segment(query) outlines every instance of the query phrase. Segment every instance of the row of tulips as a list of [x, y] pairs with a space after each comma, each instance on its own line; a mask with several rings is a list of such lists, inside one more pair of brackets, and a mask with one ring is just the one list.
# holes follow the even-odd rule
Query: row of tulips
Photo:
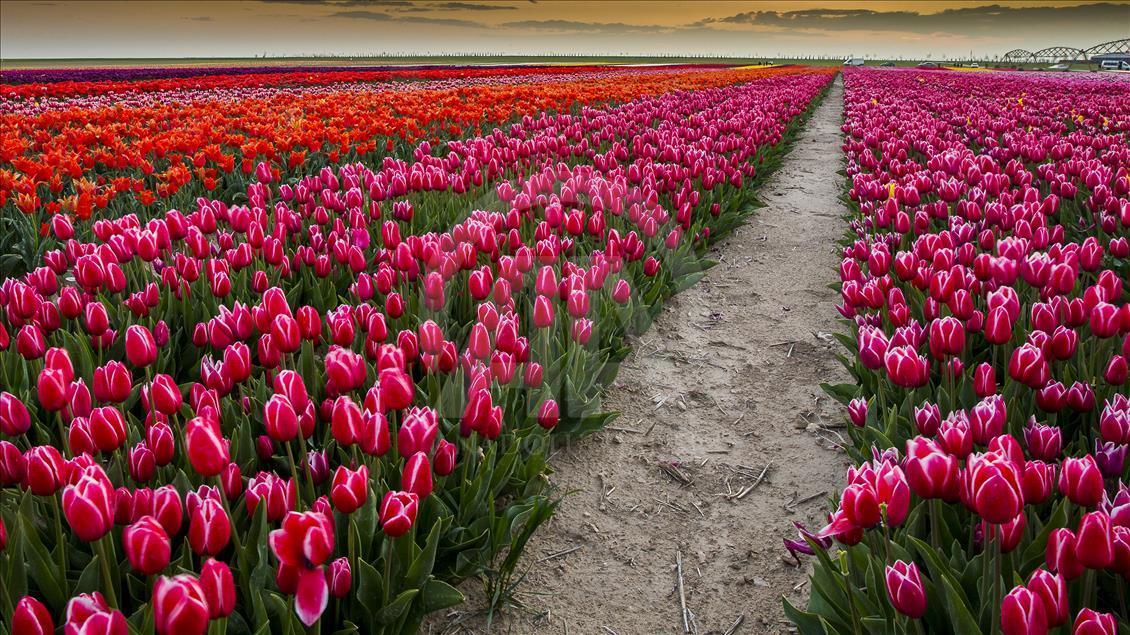
[[1126, 589], [1130, 574], [1130, 491], [1126, 459], [1130, 442], [1127, 360], [1130, 356], [1130, 306], [1126, 284], [1130, 260], [1130, 83], [1026, 75], [853, 71], [846, 72], [844, 143], [853, 212], [840, 266], [842, 306], [854, 336], [842, 338], [851, 355], [843, 360], [858, 384], [825, 387], [848, 406], [848, 451], [855, 461], [829, 524], [785, 542], [790, 551], [816, 555], [811, 599], [806, 612], [785, 603], [790, 616], [804, 633], [917, 632], [1110, 634], [1130, 632]]
[[[258, 90], [270, 75], [240, 75], [185, 92], [142, 91], [132, 101], [79, 99], [46, 110], [0, 109], [0, 246], [5, 254], [32, 254], [23, 264], [29, 269], [46, 249], [40, 235], [67, 240], [51, 222], [56, 215], [69, 221], [121, 216], [141, 205], [154, 210], [188, 207], [199, 196], [216, 196], [229, 200], [245, 192], [247, 184], [258, 179], [257, 164], [277, 178], [294, 178], [330, 166], [359, 161], [376, 163], [388, 156], [409, 160], [416, 142], [478, 134], [520, 116], [545, 111], [567, 111], [581, 105], [624, 101], [673, 90], [714, 87], [776, 74], [777, 70], [666, 67], [546, 71], [487, 75], [494, 83], [482, 85], [482, 77], [448, 78], [446, 82], [410, 90], [387, 83], [367, 84], [349, 74], [333, 85], [298, 72], [276, 77], [282, 85], [313, 83], [315, 90]], [[13, 266], [0, 261], [0, 273], [14, 271]], [[26, 234], [28, 244], [11, 242]], [[437, 72], [419, 70], [420, 79]], [[79, 239], [89, 239], [79, 226]]]
[[236, 200], [198, 198], [190, 211], [102, 218], [90, 224], [90, 239], [67, 238], [29, 273], [0, 283], [0, 528], [0, 611], [8, 633], [47, 633], [58, 623], [75, 633], [301, 632], [305, 628], [350, 632], [414, 633], [424, 616], [462, 600], [452, 584], [470, 577], [484, 578], [491, 598], [502, 597], [527, 538], [555, 509], [554, 493], [546, 491], [548, 445], [601, 427], [600, 389], [615, 373], [626, 334], [646, 327], [663, 299], [701, 276], [707, 240], [741, 222], [757, 179], [775, 164], [806, 109], [831, 80], [828, 71], [775, 73], [747, 83], [640, 98], [621, 105], [529, 117], [490, 135], [415, 148], [411, 162], [387, 158], [378, 165], [349, 164], [283, 179], [264, 165]]

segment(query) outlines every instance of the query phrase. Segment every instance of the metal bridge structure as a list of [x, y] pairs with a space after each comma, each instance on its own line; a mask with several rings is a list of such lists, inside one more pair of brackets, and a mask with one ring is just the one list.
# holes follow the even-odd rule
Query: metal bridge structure
[[1034, 52], [1024, 49], [1014, 49], [1004, 54], [1000, 60], [1005, 63], [1016, 64], [1032, 63], [1037, 64], [1046, 63], [1095, 64], [1094, 59], [1100, 56], [1114, 54], [1123, 54], [1130, 55], [1130, 38], [1124, 38], [1094, 45], [1087, 49], [1065, 46], [1055, 46], [1044, 48]]

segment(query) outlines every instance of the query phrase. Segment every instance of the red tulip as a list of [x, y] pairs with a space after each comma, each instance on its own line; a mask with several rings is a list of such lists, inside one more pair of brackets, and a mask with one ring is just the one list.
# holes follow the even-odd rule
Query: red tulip
[[397, 435], [397, 451], [403, 457], [408, 458], [420, 452], [430, 454], [439, 429], [435, 411], [429, 408], [412, 408], [404, 414], [402, 423]]
[[121, 412], [114, 407], [106, 406], [94, 410], [89, 419], [89, 428], [91, 437], [98, 449], [104, 452], [111, 452], [119, 448], [125, 443], [127, 435], [127, 425]]
[[539, 426], [547, 430], [552, 430], [558, 424], [560, 415], [558, 405], [554, 399], [547, 399], [541, 405], [538, 412], [537, 419]]
[[1026, 587], [1042, 601], [1049, 628], [1056, 628], [1066, 623], [1069, 618], [1069, 604], [1066, 581], [1061, 576], [1041, 568], [1035, 570], [1029, 578]]
[[1110, 518], [1105, 512], [1095, 511], [1084, 515], [1080, 522], [1076, 540], [1076, 558], [1083, 566], [1093, 569], [1104, 569], [1112, 565], [1114, 561], [1113, 535]]
[[272, 440], [284, 443], [292, 440], [297, 437], [299, 429], [297, 416], [291, 403], [283, 394], [273, 394], [264, 405], [263, 414], [263, 420], [268, 434]]
[[289, 512], [283, 522], [281, 528], [270, 532], [269, 543], [280, 563], [280, 573], [283, 566], [298, 569], [298, 579], [295, 591], [295, 611], [303, 623], [309, 626], [318, 620], [328, 603], [328, 586], [322, 568], [333, 549], [333, 529], [329, 517], [320, 512]]
[[24, 596], [17, 603], [11, 618], [11, 630], [12, 634], [31, 635], [53, 635], [55, 626], [50, 614], [44, 605], [34, 597]]
[[294, 478], [284, 480], [272, 472], [261, 472], [252, 478], [247, 488], [245, 499], [245, 505], [249, 516], [255, 513], [261, 501], [266, 505], [267, 519], [271, 522], [277, 522], [283, 519], [288, 512], [294, 510], [296, 502], [297, 490]]
[[991, 364], [985, 363], [981, 363], [976, 368], [974, 372], [974, 390], [976, 395], [982, 398], [996, 394], [997, 390], [995, 370]]
[[904, 467], [908, 483], [912, 491], [919, 496], [927, 499], [940, 498], [952, 501], [957, 499], [959, 488], [959, 474], [957, 458], [944, 452], [930, 440], [918, 437], [907, 442], [907, 455]]
[[969, 459], [965, 474], [971, 503], [974, 510], [986, 521], [995, 524], [1002, 524], [1012, 520], [1021, 513], [1024, 501], [1020, 484], [1020, 478], [1015, 464], [994, 453], [972, 455]]
[[110, 609], [101, 593], [96, 591], [90, 594], [79, 594], [68, 601], [66, 612], [65, 635], [127, 635], [129, 631], [126, 619], [120, 611], [114, 609]]
[[331, 490], [331, 497], [334, 507], [343, 514], [351, 514], [364, 504], [368, 495], [368, 468], [363, 465], [355, 470], [350, 470], [343, 466], [339, 466], [334, 474]]
[[1065, 495], [1075, 504], [1084, 507], [1093, 507], [1100, 501], [1104, 490], [1102, 475], [1092, 455], [1086, 455], [1081, 458], [1072, 457], [1064, 459], [1061, 469], [1058, 487], [1060, 492]]
[[230, 569], [226, 563], [210, 558], [202, 565], [199, 579], [200, 585], [206, 599], [209, 609], [209, 617], [214, 620], [228, 617], [235, 609], [236, 594], [233, 576]]
[[1074, 623], [1072, 635], [1118, 635], [1118, 623], [1113, 613], [1099, 613], [1089, 608], [1084, 608], [1079, 612]]
[[219, 475], [230, 462], [227, 441], [220, 432], [218, 423], [201, 417], [197, 417], [188, 421], [185, 426], [185, 438], [186, 450], [190, 464], [197, 473], [206, 478]]
[[1104, 378], [1107, 383], [1113, 386], [1121, 386], [1127, 382], [1128, 376], [1130, 376], [1130, 365], [1125, 357], [1121, 355], [1114, 355], [1110, 360], [1104, 372]]
[[379, 381], [382, 403], [387, 410], [400, 410], [410, 406], [414, 398], [415, 387], [409, 375], [399, 368], [385, 368], [379, 372]]
[[1077, 579], [1084, 571], [1084, 565], [1078, 561], [1076, 553], [1077, 538], [1071, 530], [1064, 528], [1060, 528], [1052, 531], [1049, 535], [1046, 547], [1045, 558], [1048, 569], [1061, 575], [1068, 580]]
[[37, 396], [44, 409], [50, 412], [56, 412], [63, 409], [66, 404], [69, 383], [63, 371], [57, 368], [45, 367], [40, 374], [37, 381]]
[[1035, 389], [1043, 388], [1050, 380], [1050, 370], [1043, 353], [1039, 348], [1031, 344], [1024, 344], [1013, 351], [1008, 368], [1010, 377]]
[[[931, 437], [938, 433], [941, 425], [941, 415], [939, 407], [935, 404], [924, 402], [921, 408], [917, 407], [914, 408], [914, 415], [915, 425], [920, 435]], [[849, 402], [849, 413], [851, 406]], [[856, 424], [858, 427], [862, 424]]]
[[1054, 489], [1055, 477], [1055, 466], [1039, 460], [1033, 460], [1025, 463], [1021, 478], [1024, 501], [1026, 505], [1037, 505], [1047, 501]]
[[125, 348], [127, 358], [132, 365], [139, 368], [144, 368], [155, 362], [157, 357], [157, 346], [150, 330], [142, 325], [134, 324], [127, 327], [125, 335]]
[[1001, 630], [1006, 635], [1041, 635], [1048, 633], [1048, 626], [1043, 603], [1040, 597], [1023, 586], [1017, 586], [1006, 595], [1001, 605]]
[[124, 530], [122, 534], [122, 541], [125, 552], [132, 568], [144, 575], [152, 575], [158, 573], [168, 566], [171, 554], [171, 548], [168, 535], [154, 516], [143, 516]]
[[892, 565], [886, 567], [886, 584], [888, 597], [893, 607], [900, 613], [914, 619], [919, 619], [925, 614], [927, 602], [925, 590], [916, 564], [898, 560]]
[[12, 437], [20, 435], [28, 431], [31, 426], [30, 414], [22, 401], [9, 392], [0, 392], [0, 433]]
[[108, 362], [103, 366], [94, 369], [93, 393], [96, 399], [104, 402], [121, 403], [128, 397], [132, 386], [132, 379], [129, 371], [125, 365], [115, 360]]
[[269, 543], [278, 560], [287, 565], [304, 567], [324, 565], [333, 549], [333, 529], [329, 517], [319, 512], [289, 512], [283, 520], [281, 528], [270, 532]]
[[350, 564], [347, 558], [342, 557], [333, 561], [327, 571], [327, 575], [330, 594], [334, 597], [340, 599], [345, 597], [349, 592], [352, 585], [352, 578]]
[[415, 493], [400, 491], [391, 491], [386, 493], [382, 500], [380, 508], [380, 520], [383, 533], [392, 538], [396, 538], [408, 532], [415, 522], [419, 501], [418, 497]]
[[96, 465], [85, 469], [72, 484], [65, 488], [62, 497], [63, 510], [72, 531], [81, 541], [92, 542], [101, 538], [112, 529], [114, 518], [114, 489], [109, 479], [101, 468]]
[[457, 446], [441, 438], [435, 450], [433, 468], [436, 474], [440, 476], [446, 476], [452, 473], [456, 467], [457, 459]]
[[425, 498], [431, 494], [433, 487], [433, 483], [430, 463], [427, 455], [423, 452], [417, 452], [407, 459], [402, 475], [401, 485], [404, 490], [414, 494], [421, 499]]
[[27, 466], [27, 461], [16, 445], [6, 441], [0, 441], [0, 487], [7, 487], [21, 483], [25, 478]]
[[154, 585], [152, 603], [154, 625], [158, 635], [202, 635], [207, 631], [210, 611], [207, 598], [200, 582], [193, 575], [183, 574], [172, 577], [159, 577]]
[[868, 412], [868, 403], [866, 399], [862, 398], [855, 398], [850, 401], [847, 407], [850, 421], [856, 427], [863, 427], [866, 423]]
[[213, 556], [221, 552], [229, 543], [231, 536], [231, 523], [228, 516], [219, 500], [208, 498], [203, 500], [189, 512], [190, 519], [187, 539], [194, 553], [202, 556], [206, 555]]
[[909, 346], [893, 346], [888, 349], [884, 358], [884, 362], [888, 377], [895, 385], [905, 388], [915, 388], [925, 385], [929, 379], [929, 368], [926, 360]]
[[23, 455], [26, 462], [26, 469], [23, 479], [24, 486], [37, 496], [51, 496], [63, 487], [63, 481], [64, 459], [54, 446], [33, 446]]

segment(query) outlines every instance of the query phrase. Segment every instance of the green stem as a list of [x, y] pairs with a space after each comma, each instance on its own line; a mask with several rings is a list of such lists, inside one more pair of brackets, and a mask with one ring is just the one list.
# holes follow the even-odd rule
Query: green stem
[[110, 568], [112, 545], [112, 534], [108, 533], [97, 541], [104, 589], [110, 607], [115, 608], [119, 608], [116, 590], [113, 581]]
[[214, 479], [220, 501], [223, 508], [228, 518], [231, 529], [231, 536], [239, 566], [238, 571], [242, 592], [247, 593], [250, 588], [245, 556], [239, 529], [236, 524], [228, 502], [222, 482], [219, 476], [215, 476]]
[[60, 572], [65, 585], [68, 566], [67, 549], [62, 526], [63, 516], [59, 500], [62, 494], [57, 493], [51, 497], [55, 520], [56, 538], [56, 547], [58, 551], [58, 557]]

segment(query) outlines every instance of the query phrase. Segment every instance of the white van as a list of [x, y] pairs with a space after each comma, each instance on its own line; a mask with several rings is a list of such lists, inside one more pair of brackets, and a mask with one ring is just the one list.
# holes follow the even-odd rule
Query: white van
[[856, 58], [848, 58], [844, 60], [843, 65], [846, 66], [864, 66], [865, 60], [862, 58], [854, 57]]
[[1103, 60], [1100, 65], [1101, 70], [1130, 70], [1130, 62], [1117, 60]]

